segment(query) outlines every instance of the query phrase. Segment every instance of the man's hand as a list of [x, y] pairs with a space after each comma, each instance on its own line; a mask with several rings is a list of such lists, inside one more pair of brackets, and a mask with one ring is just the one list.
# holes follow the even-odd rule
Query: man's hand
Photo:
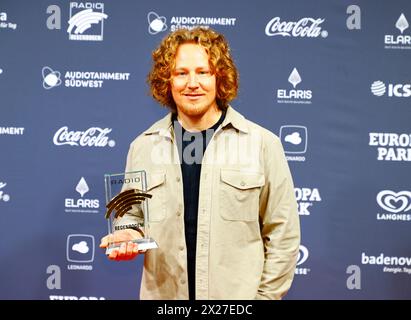
[[123, 260], [129, 260], [133, 259], [140, 253], [144, 253], [146, 250], [138, 250], [138, 244], [131, 241], [142, 237], [138, 231], [131, 229], [125, 229], [116, 231], [112, 234], [106, 236], [101, 239], [100, 248], [108, 248], [109, 243], [116, 242], [124, 242], [117, 248], [113, 248], [108, 256], [109, 259], [118, 261]]

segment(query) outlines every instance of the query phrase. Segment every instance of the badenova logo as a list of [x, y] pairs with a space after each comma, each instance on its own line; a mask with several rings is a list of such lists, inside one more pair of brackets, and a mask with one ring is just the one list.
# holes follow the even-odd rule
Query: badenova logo
[[364, 265], [375, 265], [384, 266], [382, 271], [389, 273], [407, 273], [411, 276], [411, 257], [397, 256], [388, 256], [382, 252], [377, 256], [369, 255], [362, 251], [361, 258], [361, 263]]
[[315, 202], [321, 202], [322, 200], [318, 188], [299, 188], [295, 187], [294, 189], [297, 202], [299, 215], [310, 215], [310, 211]]
[[312, 91], [307, 89], [296, 89], [297, 85], [298, 85], [303, 81], [297, 69], [294, 67], [290, 74], [288, 78], [288, 82], [293, 86], [293, 89], [277, 89], [277, 103], [284, 103], [305, 104], [311, 104], [312, 95]]
[[[395, 27], [399, 30], [400, 34], [384, 34], [384, 49], [411, 49], [411, 35], [407, 34], [409, 31], [409, 24], [407, 18], [402, 12], [395, 23]], [[406, 29], [408, 31], [405, 33]]]
[[377, 80], [372, 83], [370, 88], [372, 93], [376, 96], [380, 97], [386, 95], [389, 97], [410, 97], [411, 95], [411, 85], [410, 83], [402, 84], [394, 84], [390, 83], [387, 85], [382, 81], [381, 80]]
[[369, 146], [377, 147], [377, 160], [382, 161], [411, 161], [411, 134], [407, 133], [398, 134], [396, 133], [391, 133], [369, 132]]
[[306, 246], [300, 245], [299, 250], [295, 272], [296, 275], [306, 275], [311, 271], [310, 268], [307, 268], [299, 267], [305, 263], [309, 256], [309, 252]]
[[77, 184], [75, 190], [80, 194], [81, 198], [73, 199], [75, 198], [65, 198], [65, 212], [70, 213], [99, 213], [99, 209], [100, 207], [98, 199], [94, 199], [84, 198], [84, 195], [90, 191], [89, 187], [84, 177], [82, 177]]
[[3, 188], [8, 184], [4, 182], [1, 182], [0, 180], [0, 202], [2, 201], [7, 202], [11, 199], [10, 198], [9, 194], [6, 194], [4, 190], [3, 192]]
[[281, 17], [273, 17], [267, 24], [265, 28], [265, 34], [271, 37], [280, 36], [285, 37], [304, 38], [302, 37], [311, 38], [315, 38], [320, 37], [324, 38], [328, 37], [328, 31], [322, 30], [321, 25], [326, 19], [320, 18], [314, 18], [304, 17], [297, 21], [281, 21]]
[[395, 192], [391, 190], [381, 190], [377, 195], [376, 199], [378, 204], [385, 212], [377, 213], [377, 220], [405, 221], [411, 221], [411, 213], [406, 214], [411, 210], [411, 191], [403, 191]]
[[108, 134], [113, 130], [109, 128], [91, 127], [83, 131], [69, 131], [68, 126], [63, 126], [55, 132], [53, 139], [53, 143], [57, 146], [88, 147], [107, 147], [105, 146], [114, 147], [116, 142], [113, 140], [109, 140]]
[[[72, 87], [77, 88], [102, 88], [105, 81], [111, 80], [116, 81], [128, 81], [131, 73], [117, 72], [111, 72], [89, 71], [65, 71], [64, 74], [64, 86], [70, 88]], [[61, 79], [61, 72], [54, 70], [48, 66], [42, 67], [43, 88], [48, 90], [61, 85], [63, 82]]]
[[67, 31], [70, 40], [95, 41], [103, 41], [104, 23], [104, 19], [108, 19], [108, 15], [104, 11], [104, 3], [80, 2], [70, 2], [70, 17], [68, 23], [69, 25]]

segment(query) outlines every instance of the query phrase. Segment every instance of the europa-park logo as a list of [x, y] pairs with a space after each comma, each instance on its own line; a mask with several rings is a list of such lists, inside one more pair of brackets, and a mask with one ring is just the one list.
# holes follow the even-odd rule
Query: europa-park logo
[[398, 162], [403, 161], [411, 161], [411, 134], [409, 133], [378, 132], [369, 132], [369, 146], [377, 148], [377, 160], [382, 161], [394, 161]]

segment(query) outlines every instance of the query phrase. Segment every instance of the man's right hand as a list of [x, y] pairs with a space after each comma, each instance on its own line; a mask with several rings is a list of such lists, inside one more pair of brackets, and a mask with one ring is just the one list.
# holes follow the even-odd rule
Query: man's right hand
[[140, 253], [144, 253], [146, 250], [138, 250], [138, 244], [131, 241], [142, 237], [138, 231], [131, 229], [125, 229], [123, 230], [119, 230], [114, 232], [113, 234], [107, 235], [101, 239], [100, 247], [106, 249], [109, 245], [109, 243], [116, 242], [122, 242], [119, 248], [113, 248], [108, 256], [109, 259], [118, 261], [123, 260], [129, 260], [133, 259]]

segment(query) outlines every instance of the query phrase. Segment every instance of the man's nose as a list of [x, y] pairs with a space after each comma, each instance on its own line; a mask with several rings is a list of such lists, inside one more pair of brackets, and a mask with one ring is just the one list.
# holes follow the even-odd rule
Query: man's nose
[[191, 73], [189, 74], [188, 83], [188, 87], [191, 88], [195, 88], [199, 86], [197, 77], [195, 73]]

